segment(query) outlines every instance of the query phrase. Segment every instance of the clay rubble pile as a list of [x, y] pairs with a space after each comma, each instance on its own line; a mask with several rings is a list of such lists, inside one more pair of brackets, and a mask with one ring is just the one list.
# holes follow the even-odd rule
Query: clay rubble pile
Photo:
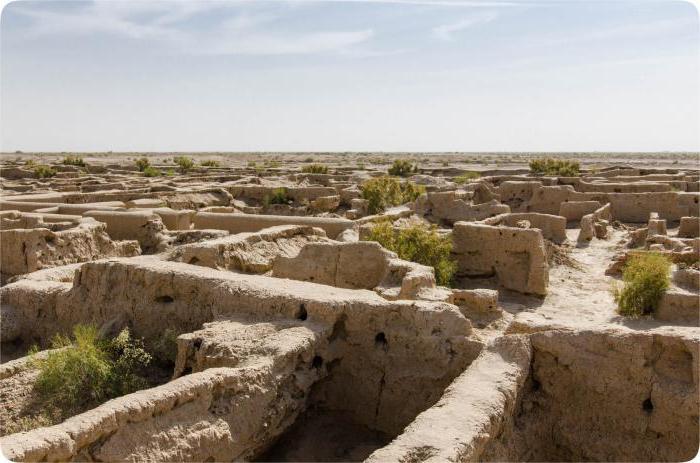
[[[494, 169], [463, 182], [464, 169], [425, 165], [407, 179], [426, 188], [416, 200], [371, 215], [361, 189], [366, 180], [387, 174], [385, 164], [359, 169], [340, 157], [330, 161], [327, 173], [304, 173], [302, 161], [260, 167], [232, 156], [223, 166], [197, 167], [169, 176], [146, 177], [129, 163], [91, 163], [82, 169], [56, 163], [56, 176], [38, 179], [31, 168], [6, 162], [0, 171], [1, 319], [0, 397], [11, 421], [22, 418], [37, 377], [29, 346], [47, 349], [54, 334], [69, 334], [75, 325], [91, 324], [115, 334], [125, 327], [146, 342], [172, 332], [174, 357], [157, 359], [169, 369], [161, 384], [119, 397], [57, 423], [10, 434], [8, 423], [0, 423], [0, 450], [13, 461], [311, 461], [428, 462], [461, 461], [689, 461], [698, 451], [700, 328], [700, 172], [696, 169], [631, 168], [613, 165], [573, 177], [536, 176], [520, 169]], [[609, 292], [631, 255], [660, 252], [673, 262], [671, 284], [654, 313], [638, 320], [619, 316]], [[404, 259], [367, 237], [374, 225], [388, 222], [396, 233], [413, 223], [429, 224], [451, 240], [457, 278], [451, 288], [437, 284], [434, 268]]]

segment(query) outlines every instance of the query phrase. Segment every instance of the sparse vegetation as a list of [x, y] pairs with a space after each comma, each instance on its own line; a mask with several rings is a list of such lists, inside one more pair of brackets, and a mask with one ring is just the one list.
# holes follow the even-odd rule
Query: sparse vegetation
[[559, 176], [576, 176], [580, 175], [580, 165], [578, 161], [549, 158], [540, 158], [538, 159], [534, 159], [529, 162], [529, 166], [531, 173], [536, 175]]
[[411, 163], [411, 161], [402, 159], [399, 159], [394, 161], [392, 165], [388, 170], [388, 174], [393, 176], [406, 177], [418, 172], [418, 168], [417, 165]]
[[449, 236], [439, 234], [434, 226], [430, 227], [426, 225], [416, 225], [406, 228], [395, 230], [389, 220], [374, 225], [367, 240], [378, 242], [384, 247], [397, 253], [400, 258], [433, 267], [437, 283], [444, 286], [451, 286], [457, 269], [457, 262], [451, 259], [452, 242]]
[[204, 160], [200, 162], [200, 165], [204, 167], [220, 167], [220, 162], [215, 160]]
[[311, 164], [307, 166], [302, 167], [302, 173], [323, 174], [327, 174], [328, 172], [328, 166], [327, 166], [323, 164]]
[[149, 344], [149, 349], [153, 354], [154, 360], [168, 364], [174, 364], [177, 356], [177, 333], [173, 330], [167, 327], [163, 332], [163, 333]]
[[63, 418], [95, 406], [109, 399], [133, 392], [148, 385], [143, 374], [152, 357], [144, 350], [141, 342], [131, 337], [129, 330], [125, 328], [114, 339], [105, 339], [100, 337], [96, 328], [89, 325], [76, 325], [73, 331], [73, 339], [60, 335], [54, 336], [50, 347], [57, 350], [51, 352], [44, 358], [36, 358], [32, 361], [40, 371], [34, 387], [42, 402], [59, 410]]
[[182, 173], [189, 171], [194, 167], [194, 162], [191, 158], [184, 156], [179, 156], [172, 159], [178, 165]]
[[266, 195], [263, 200], [263, 205], [266, 207], [273, 204], [290, 204], [291, 200], [288, 195], [286, 188], [278, 188], [274, 189], [270, 195]]
[[81, 167], [85, 167], [87, 165], [86, 164], [83, 158], [79, 156], [75, 155], [68, 155], [70, 156], [65, 156], [61, 162], [65, 165], [69, 165]]
[[618, 306], [618, 313], [625, 316], [636, 317], [653, 313], [657, 308], [661, 298], [670, 285], [670, 279], [669, 275], [671, 263], [667, 257], [660, 253], [644, 253], [631, 255], [623, 271], [623, 287], [615, 286], [613, 290], [614, 299]]
[[150, 162], [148, 158], [144, 157], [138, 159], [134, 162], [139, 171], [143, 172], [148, 168], [150, 167]]
[[144, 176], [147, 177], [157, 177], [163, 175], [161, 171], [151, 166], [147, 166], [143, 171]]
[[468, 171], [470, 172], [465, 172], [465, 173], [456, 177], [455, 177], [454, 181], [459, 184], [464, 184], [477, 179], [481, 176], [478, 172], [472, 171]]
[[395, 178], [384, 176], [368, 180], [362, 184], [361, 189], [363, 198], [368, 200], [368, 211], [371, 215], [383, 212], [387, 207], [400, 205], [414, 200], [425, 191], [425, 187], [409, 182], [402, 182]]
[[57, 171], [53, 168], [49, 166], [45, 165], [39, 165], [33, 168], [34, 173], [37, 177], [41, 179], [53, 177], [57, 174]]
[[25, 160], [24, 166], [28, 168], [32, 168], [36, 166], [37, 165], [35, 161], [31, 159], [30, 159], [26, 161]]

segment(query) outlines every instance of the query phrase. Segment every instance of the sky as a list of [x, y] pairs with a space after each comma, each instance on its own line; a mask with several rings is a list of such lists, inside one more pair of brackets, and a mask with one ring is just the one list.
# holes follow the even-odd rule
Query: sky
[[689, 2], [670, 0], [310, 0], [24, 1], [9, 2], [2, 11], [0, 27], [0, 151], [49, 151], [571, 151], [700, 151], [700, 30], [697, 8]]

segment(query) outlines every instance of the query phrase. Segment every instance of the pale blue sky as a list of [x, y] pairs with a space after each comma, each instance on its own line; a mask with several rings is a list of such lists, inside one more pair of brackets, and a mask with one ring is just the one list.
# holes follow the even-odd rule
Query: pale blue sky
[[9, 4], [1, 13], [1, 147], [3, 151], [170, 151], [325, 151], [377, 150], [382, 151], [643, 151], [700, 149], [699, 30], [697, 9], [690, 3], [677, 1], [488, 0], [118, 1], [21, 1]]

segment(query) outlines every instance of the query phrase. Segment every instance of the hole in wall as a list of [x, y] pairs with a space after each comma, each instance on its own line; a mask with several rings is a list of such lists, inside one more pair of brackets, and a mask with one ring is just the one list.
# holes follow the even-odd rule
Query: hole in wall
[[379, 332], [375, 337], [375, 346], [379, 348], [384, 348], [385, 350], [388, 346], [388, 342], [386, 338], [386, 336], [384, 332]]
[[654, 408], [651, 398], [648, 398], [643, 401], [642, 405], [642, 409], [647, 413], [652, 413]]
[[320, 368], [323, 364], [323, 360], [322, 357], [318, 356], [315, 356], [312, 361], [311, 367], [316, 369]]
[[308, 314], [306, 309], [305, 304], [302, 303], [300, 306], [298, 311], [296, 315], [296, 319], [304, 321], [308, 319]]
[[174, 302], [174, 298], [168, 295], [163, 295], [165, 296], [159, 296], [155, 298], [156, 302], [161, 303], [170, 303]]

